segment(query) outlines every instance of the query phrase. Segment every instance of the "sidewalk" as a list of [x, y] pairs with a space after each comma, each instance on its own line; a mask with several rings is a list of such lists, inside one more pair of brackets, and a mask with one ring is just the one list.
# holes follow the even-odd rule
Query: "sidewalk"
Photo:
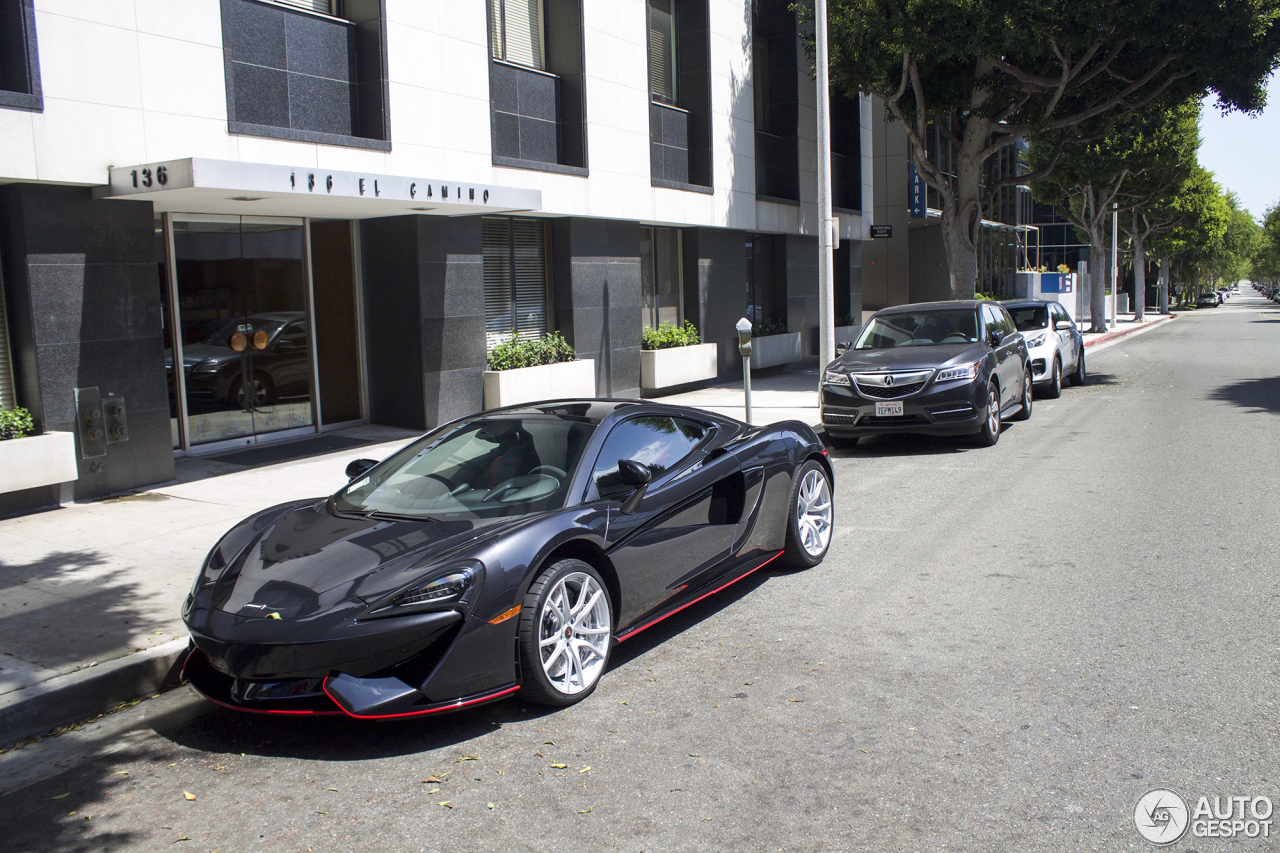
[[[175, 664], [188, 643], [179, 610], [205, 554], [232, 523], [259, 509], [288, 500], [328, 494], [345, 484], [344, 467], [355, 458], [383, 458], [417, 435], [409, 430], [368, 426], [243, 451], [177, 460], [178, 482], [135, 494], [0, 521], [0, 750], [20, 740], [93, 715], [153, 692], [176, 677]], [[812, 360], [793, 369], [753, 377], [753, 421], [760, 424], [792, 419], [818, 424], [818, 365]], [[659, 398], [661, 402], [697, 407], [743, 419], [742, 383], [737, 380]], [[1148, 314], [1148, 322], [1139, 325], [1122, 316], [1115, 332], [1085, 337], [1091, 347], [1171, 319]]]

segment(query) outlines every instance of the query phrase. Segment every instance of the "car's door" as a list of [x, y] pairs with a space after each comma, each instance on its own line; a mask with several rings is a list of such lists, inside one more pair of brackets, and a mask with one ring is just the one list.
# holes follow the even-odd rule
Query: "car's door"
[[[594, 464], [587, 499], [617, 500], [611, 508], [607, 542], [608, 554], [619, 574], [622, 598], [618, 626], [626, 625], [691, 585], [697, 585], [727, 557], [741, 512], [741, 497], [734, 513], [733, 498], [741, 493], [739, 466], [732, 453], [709, 459], [705, 451], [714, 430], [710, 424], [664, 415], [648, 414], [626, 419], [612, 429]], [[622, 458], [646, 464], [654, 475], [636, 512], [622, 513], [622, 503], [634, 490], [621, 483], [617, 465]]]
[[[1059, 341], [1058, 349], [1064, 374], [1074, 369], [1078, 357], [1076, 329], [1065, 309], [1056, 303], [1050, 303], [1050, 320]], [[1058, 322], [1067, 322], [1071, 327], [1061, 331], [1056, 331]]]
[[[1000, 387], [1001, 409], [1020, 396], [1021, 388], [1020, 382], [1021, 364], [1017, 356], [1016, 337], [1005, 326], [1003, 312], [992, 305], [984, 304], [982, 308], [982, 319], [987, 340], [992, 349], [996, 362], [995, 373]], [[998, 336], [1000, 340], [999, 345], [994, 342]]]
[[1024, 377], [1027, 370], [1027, 363], [1022, 354], [1025, 350], [1025, 339], [1018, 331], [1012, 317], [1004, 307], [996, 305], [995, 310], [1004, 334], [1001, 345], [1002, 349], [1007, 347], [1005, 367], [1007, 371], [1007, 390], [1009, 402], [1019, 401], [1022, 397]]

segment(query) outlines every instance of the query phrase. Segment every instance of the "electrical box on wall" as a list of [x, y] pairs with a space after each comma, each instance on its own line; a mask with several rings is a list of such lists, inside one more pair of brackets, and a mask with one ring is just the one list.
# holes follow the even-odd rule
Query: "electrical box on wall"
[[98, 387], [75, 389], [77, 419], [76, 431], [80, 445], [81, 457], [87, 459], [106, 456], [106, 424]]
[[127, 414], [124, 397], [109, 395], [101, 400], [105, 419], [106, 444], [113, 444], [128, 441]]

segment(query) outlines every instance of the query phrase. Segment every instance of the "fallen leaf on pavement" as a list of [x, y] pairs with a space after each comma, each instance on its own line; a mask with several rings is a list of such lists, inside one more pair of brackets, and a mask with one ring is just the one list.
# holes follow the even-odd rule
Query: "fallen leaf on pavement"
[[187, 801], [192, 801], [196, 800], [196, 796], [189, 792], [184, 790], [183, 793], [184, 799], [189, 800]]
[[443, 779], [433, 776], [419, 781], [424, 784], [439, 784], [443, 783]]
[[591, 812], [594, 806], [590, 806], [583, 810], [579, 810], [575, 813], [580, 814], [586, 814]]
[[550, 766], [555, 769], [563, 769], [567, 768], [567, 765], [563, 763], [552, 763]]
[[495, 803], [491, 802], [487, 802], [487, 808], [491, 810], [495, 808]]
[[589, 771], [593, 768], [589, 765], [582, 768], [582, 769], [577, 772], [581, 773], [584, 773]]
[[451, 801], [445, 801], [441, 802], [438, 802], [438, 805], [452, 809], [453, 807]]
[[68, 792], [53, 796], [51, 799], [56, 800], [60, 800], [65, 798], [69, 796], [71, 792]]
[[337, 792], [339, 789], [335, 787], [330, 787], [325, 790], [330, 791]]
[[476, 761], [480, 760], [478, 756], [470, 755], [465, 755], [455, 760], [459, 763], [469, 761]]

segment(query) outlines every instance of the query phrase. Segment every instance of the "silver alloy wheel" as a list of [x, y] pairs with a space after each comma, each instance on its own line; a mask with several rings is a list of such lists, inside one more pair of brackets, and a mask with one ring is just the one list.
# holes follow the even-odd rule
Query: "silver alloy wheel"
[[810, 557], [816, 557], [824, 553], [829, 543], [832, 530], [832, 503], [830, 489], [827, 479], [819, 469], [813, 468], [806, 473], [797, 492], [796, 517], [801, 546]]
[[989, 391], [988, 414], [988, 431], [993, 435], [998, 436], [1000, 432], [1000, 418], [999, 395], [994, 385], [989, 385]]
[[611, 631], [611, 618], [608, 595], [594, 578], [584, 572], [574, 572], [560, 579], [545, 600], [540, 618], [539, 651], [543, 670], [549, 683], [557, 692], [567, 695], [576, 695], [592, 687], [603, 672], [608, 653]]

